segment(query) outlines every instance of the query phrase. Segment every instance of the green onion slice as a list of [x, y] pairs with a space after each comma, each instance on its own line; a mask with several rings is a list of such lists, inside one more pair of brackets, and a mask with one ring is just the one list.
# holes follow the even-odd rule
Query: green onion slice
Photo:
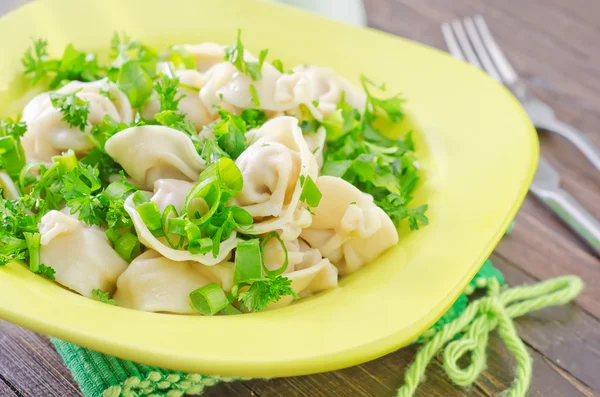
[[130, 232], [127, 232], [118, 238], [115, 244], [115, 249], [118, 254], [126, 261], [130, 262], [141, 253], [140, 242], [136, 235]]
[[15, 177], [19, 175], [21, 170], [25, 165], [26, 161], [23, 148], [19, 142], [12, 136], [0, 137], [0, 157], [2, 160], [2, 164], [4, 168], [11, 177]]
[[58, 167], [60, 171], [64, 173], [71, 171], [78, 166], [78, 160], [73, 150], [69, 149], [67, 152], [59, 156], [53, 156], [51, 160], [55, 163], [58, 163]]
[[223, 310], [230, 305], [225, 293], [221, 287], [214, 283], [210, 283], [190, 293], [191, 306], [205, 316], [211, 316]]
[[236, 250], [234, 274], [234, 279], [238, 284], [242, 283], [249, 282], [255, 279], [259, 279], [263, 277], [262, 270], [263, 266], [262, 262], [263, 260], [261, 251], [261, 247], [259, 239], [253, 239], [251, 240], [238, 242]]
[[[263, 265], [264, 270], [267, 275], [268, 276], [273, 278], [278, 276], [285, 272], [287, 268], [288, 264], [288, 252], [283, 240], [280, 235], [276, 232], [271, 232], [265, 236], [261, 243], [261, 253]], [[281, 267], [275, 270], [269, 270], [264, 264], [264, 250], [267, 243], [272, 239], [276, 239], [280, 244], [284, 252], [284, 262]]]
[[164, 235], [162, 224], [162, 219], [161, 214], [156, 204], [148, 199], [144, 192], [139, 191], [134, 194], [133, 199], [137, 211], [145, 224], [155, 237], [160, 237]]
[[184, 240], [184, 236], [180, 235], [179, 241], [175, 243], [171, 239], [169, 231], [169, 225], [171, 220], [177, 218], [178, 216], [177, 210], [174, 205], [170, 205], [165, 208], [162, 215], [161, 222], [163, 226], [163, 230], [165, 230], [165, 238], [170, 247], [175, 249], [179, 249], [183, 244]]
[[[221, 188], [218, 179], [215, 177], [211, 177], [201, 181], [195, 185], [187, 195], [185, 203], [184, 210], [190, 219], [197, 220], [195, 223], [202, 224], [212, 217], [217, 210], [221, 202], [222, 196]], [[193, 206], [195, 199], [203, 199], [209, 209], [202, 215], [198, 213], [190, 212], [195, 208]]]
[[40, 258], [41, 233], [23, 232], [29, 252], [29, 266], [31, 271], [35, 273], [39, 272]]
[[222, 311], [219, 312], [219, 314], [226, 315], [235, 315], [242, 314], [242, 312], [232, 305], [230, 303], [229, 305], [225, 307]]
[[204, 170], [200, 175], [199, 180], [202, 181], [206, 179], [215, 178], [219, 181], [222, 192], [222, 202], [225, 203], [232, 197], [238, 194], [243, 189], [243, 177], [240, 170], [232, 159], [223, 157]]

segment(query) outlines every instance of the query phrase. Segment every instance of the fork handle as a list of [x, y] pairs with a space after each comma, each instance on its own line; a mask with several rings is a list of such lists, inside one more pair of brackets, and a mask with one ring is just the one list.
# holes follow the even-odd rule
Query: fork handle
[[596, 255], [600, 256], [600, 223], [567, 192], [561, 188], [550, 190], [544, 190], [536, 189], [532, 187], [531, 191], [537, 197], [550, 209], [556, 214], [575, 232], [588, 243], [591, 248], [595, 251]]
[[568, 140], [582, 152], [598, 171], [600, 169], [600, 150], [592, 144], [590, 140], [580, 131], [568, 124], [555, 119], [555, 122], [543, 127], [551, 131], [557, 133]]

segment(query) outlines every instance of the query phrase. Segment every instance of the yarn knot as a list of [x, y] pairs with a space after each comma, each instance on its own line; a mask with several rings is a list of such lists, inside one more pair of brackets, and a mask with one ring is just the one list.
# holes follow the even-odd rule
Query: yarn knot
[[[516, 359], [515, 378], [511, 388], [505, 392], [507, 397], [524, 397], [531, 382], [532, 360], [523, 342], [519, 337], [512, 319], [525, 314], [545, 307], [567, 303], [578, 295], [583, 287], [582, 280], [574, 276], [565, 276], [532, 285], [501, 290], [498, 280], [491, 278], [485, 283], [487, 290], [486, 296], [471, 303], [457, 319], [447, 324], [436, 333], [418, 352], [415, 361], [405, 372], [405, 384], [398, 390], [397, 397], [411, 397], [423, 378], [426, 368], [432, 358], [443, 348], [444, 369], [451, 380], [461, 386], [470, 386], [486, 367], [487, 358], [486, 349], [490, 333], [497, 329], [499, 336]], [[459, 363], [464, 358], [468, 358], [468, 364], [462, 368]]]

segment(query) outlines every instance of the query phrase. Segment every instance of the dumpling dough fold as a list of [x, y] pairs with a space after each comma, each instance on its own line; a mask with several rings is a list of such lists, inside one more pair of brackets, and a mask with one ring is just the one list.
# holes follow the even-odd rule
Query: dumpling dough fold
[[155, 181], [166, 178], [197, 182], [200, 172], [206, 168], [206, 163], [198, 154], [191, 139], [183, 132], [168, 127], [155, 125], [146, 125], [129, 128], [119, 132], [106, 141], [105, 150], [114, 160], [120, 164], [130, 177], [133, 183], [143, 189], [151, 189]]
[[117, 280], [117, 289], [114, 298], [120, 306], [138, 310], [153, 312], [166, 312], [184, 314], [191, 314], [198, 312], [190, 306], [189, 293], [211, 282], [195, 269], [192, 262], [184, 261], [174, 261], [164, 257], [154, 250], [148, 250], [133, 260], [127, 269]]
[[93, 82], [83, 82], [73, 81], [58, 90], [57, 93], [66, 94], [77, 92], [77, 97], [89, 102], [88, 125], [83, 133], [77, 126], [72, 128], [65, 122], [61, 120], [63, 116], [61, 111], [53, 107], [49, 92], [40, 94], [33, 98], [24, 108], [22, 118], [27, 123], [27, 131], [21, 140], [28, 162], [37, 161], [50, 162], [52, 157], [60, 154], [68, 149], [72, 149], [78, 154], [84, 154], [95, 146], [87, 136], [93, 125], [100, 123], [106, 114], [112, 117], [115, 121], [130, 124], [133, 120], [133, 111], [127, 96], [117, 88], [116, 84], [104, 79]]
[[92, 297], [92, 290], [99, 289], [113, 293], [118, 276], [127, 269], [127, 262], [119, 256], [110, 244], [103, 230], [95, 226], [90, 226], [80, 221], [73, 216], [60, 211], [53, 210], [44, 215], [38, 227], [41, 234], [41, 263], [52, 267], [55, 271], [56, 281], [68, 288], [88, 297]]
[[243, 176], [244, 182], [242, 191], [232, 199], [232, 203], [241, 207], [250, 213], [254, 219], [254, 223], [248, 233], [253, 234], [262, 234], [272, 231], [281, 231], [283, 240], [293, 240], [297, 238], [301, 230], [310, 225], [312, 218], [305, 204], [299, 201], [302, 189], [300, 177], [310, 177], [316, 181], [318, 173], [317, 161], [309, 149], [296, 119], [292, 117], [285, 116], [272, 119], [263, 125], [255, 134], [256, 141], [245, 150], [235, 161]]
[[398, 243], [398, 234], [392, 221], [383, 210], [375, 205], [372, 196], [364, 193], [343, 179], [329, 176], [322, 176], [317, 179], [316, 184], [323, 196], [318, 207], [312, 209], [314, 214], [313, 221], [310, 227], [302, 231], [301, 236], [310, 246], [317, 249], [337, 267], [342, 275], [351, 273], [380, 256], [386, 250]]
[[[226, 259], [236, 246], [239, 240], [235, 231], [231, 235], [227, 240], [223, 241], [220, 245], [219, 254], [215, 257], [211, 252], [204, 254], [195, 254], [183, 249], [175, 249], [170, 247], [163, 237], [157, 238], [151, 233], [139, 214], [133, 202], [133, 195], [131, 195], [125, 200], [124, 207], [133, 221], [140, 242], [147, 247], [156, 251], [168, 259], [175, 261], [191, 261], [200, 263], [206, 266], [214, 266]], [[194, 184], [184, 181], [168, 179], [156, 180], [154, 187], [154, 193], [146, 192], [151, 201], [155, 202], [159, 210], [163, 211], [167, 206], [172, 205], [180, 212], [185, 202], [186, 197]]]

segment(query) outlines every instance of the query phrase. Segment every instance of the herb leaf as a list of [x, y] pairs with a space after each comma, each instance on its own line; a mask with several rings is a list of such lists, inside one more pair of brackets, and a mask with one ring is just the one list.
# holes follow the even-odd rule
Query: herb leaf
[[283, 276], [278, 276], [274, 278], [267, 278], [259, 280], [253, 282], [248, 290], [238, 294], [238, 300], [242, 303], [242, 307], [252, 312], [262, 311], [267, 307], [269, 303], [279, 301], [283, 296], [290, 295], [298, 297], [291, 287], [291, 280]]
[[98, 169], [88, 165], [84, 165], [76, 167], [62, 176], [63, 186], [60, 192], [63, 196], [72, 214], [79, 212], [79, 219], [91, 225], [101, 225], [103, 221], [102, 212], [102, 204], [98, 196], [98, 192], [102, 187]]
[[92, 292], [92, 298], [95, 300], [111, 305], [117, 305], [117, 301], [114, 299], [112, 299], [109, 292], [106, 292], [100, 289], [94, 289]]
[[242, 73], [246, 74], [254, 81], [262, 79], [262, 68], [268, 52], [267, 48], [261, 51], [257, 62], [246, 62], [244, 59], [244, 47], [241, 41], [241, 29], [238, 29], [236, 43], [225, 50], [225, 60], [231, 63]]
[[222, 119], [212, 127], [212, 131], [215, 136], [216, 137], [220, 147], [233, 159], [235, 159], [246, 149], [247, 145], [245, 135], [247, 131], [246, 122], [240, 117], [221, 109], [219, 113]]
[[88, 116], [90, 111], [88, 102], [77, 96], [77, 91], [69, 94], [63, 94], [56, 92], [50, 94], [51, 104], [63, 113], [62, 120], [68, 123], [69, 127], [77, 127], [83, 132], [87, 124]]
[[162, 78], [155, 83], [154, 88], [157, 93], [159, 97], [160, 105], [160, 111], [177, 111], [179, 103], [183, 96], [178, 94], [177, 87], [178, 89], [179, 79], [177, 78], [171, 78], [167, 76], [163, 76]]

